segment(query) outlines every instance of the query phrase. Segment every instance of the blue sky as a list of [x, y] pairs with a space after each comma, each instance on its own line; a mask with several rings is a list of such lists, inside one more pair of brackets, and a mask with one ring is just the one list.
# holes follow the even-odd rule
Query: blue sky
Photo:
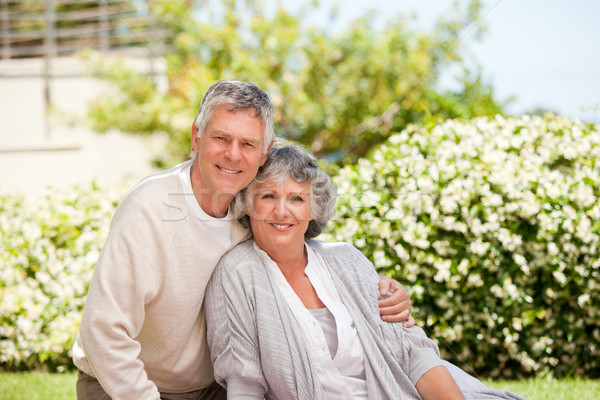
[[[503, 99], [514, 95], [515, 99], [508, 107], [507, 112], [517, 115], [538, 108], [550, 109], [573, 118], [579, 118], [589, 122], [600, 123], [600, 53], [598, 45], [600, 38], [600, 2], [596, 0], [484, 0], [483, 24], [488, 28], [481, 41], [476, 41], [471, 33], [462, 40], [474, 62], [480, 65], [483, 78], [494, 86], [498, 98]], [[397, 13], [415, 12], [418, 16], [417, 23], [425, 29], [430, 28], [441, 13], [452, 11], [455, 6], [455, 0], [381, 0], [377, 2], [369, 2], [362, 0], [320, 0], [323, 6], [338, 4], [339, 23], [343, 24], [371, 9], [375, 10], [377, 17], [384, 19]], [[289, 1], [283, 3], [296, 5], [311, 0]], [[315, 18], [314, 23], [325, 23], [328, 18]], [[443, 80], [448, 87], [452, 84], [449, 76]]]

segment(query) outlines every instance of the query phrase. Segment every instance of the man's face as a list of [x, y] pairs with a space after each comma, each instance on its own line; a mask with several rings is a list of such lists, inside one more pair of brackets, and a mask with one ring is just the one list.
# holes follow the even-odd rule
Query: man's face
[[195, 182], [199, 187], [202, 197], [211, 202], [217, 201], [221, 197], [230, 197], [248, 185], [255, 177], [259, 167], [265, 162], [266, 158], [264, 151], [264, 125], [259, 117], [255, 117], [255, 109], [240, 109], [233, 112], [227, 111], [227, 105], [219, 105], [213, 109], [212, 116], [200, 138], [196, 137], [197, 130], [194, 125], [192, 132], [192, 147], [198, 154], [196, 160], [198, 176]]

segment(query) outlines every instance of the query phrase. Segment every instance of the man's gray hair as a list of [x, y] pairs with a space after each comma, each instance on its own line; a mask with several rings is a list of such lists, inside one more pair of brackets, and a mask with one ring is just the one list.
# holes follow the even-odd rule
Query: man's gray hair
[[194, 121], [194, 125], [198, 128], [198, 137], [201, 137], [212, 115], [213, 108], [220, 105], [228, 104], [227, 110], [232, 112], [241, 109], [255, 109], [256, 117], [260, 117], [265, 127], [264, 134], [264, 147], [263, 151], [265, 154], [269, 146], [275, 137], [274, 130], [274, 111], [272, 103], [266, 93], [252, 83], [235, 80], [223, 80], [217, 82], [210, 87], [203, 97], [199, 112]]
[[241, 224], [246, 227], [250, 227], [248, 212], [253, 207], [253, 194], [256, 184], [268, 181], [275, 184], [282, 183], [291, 177], [297, 183], [310, 182], [311, 220], [304, 235], [306, 239], [312, 239], [320, 234], [335, 213], [335, 205], [337, 188], [331, 181], [329, 176], [320, 168], [316, 157], [300, 146], [286, 145], [272, 148], [264, 165], [259, 168], [256, 178], [248, 187], [238, 193], [232, 204], [233, 215], [238, 217]]

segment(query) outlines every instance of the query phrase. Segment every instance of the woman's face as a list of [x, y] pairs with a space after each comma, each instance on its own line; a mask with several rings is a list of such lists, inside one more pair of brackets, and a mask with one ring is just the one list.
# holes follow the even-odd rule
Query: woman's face
[[310, 182], [297, 183], [291, 177], [285, 181], [278, 183], [267, 182], [255, 184], [253, 192], [253, 207], [248, 213], [254, 238], [258, 246], [270, 255], [299, 246], [304, 247], [304, 236], [311, 218]]

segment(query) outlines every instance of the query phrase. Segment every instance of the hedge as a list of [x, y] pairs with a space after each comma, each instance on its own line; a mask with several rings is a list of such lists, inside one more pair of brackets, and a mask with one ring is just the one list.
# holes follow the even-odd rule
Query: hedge
[[452, 120], [432, 128], [413, 126], [393, 136], [356, 165], [343, 168], [335, 179], [339, 192], [337, 219], [328, 231], [327, 239], [351, 242], [373, 261], [379, 271], [397, 279], [409, 288], [415, 307], [414, 315], [438, 343], [445, 358], [480, 375], [510, 378], [534, 375], [600, 377], [600, 131], [598, 127], [547, 114], [544, 118], [524, 116], [518, 119], [482, 118], [466, 122]]
[[43, 369], [51, 371], [62, 371], [73, 367], [69, 353], [77, 332], [85, 296], [100, 249], [108, 230], [113, 211], [124, 190], [107, 191], [93, 184], [85, 187], [75, 187], [69, 191], [64, 191], [27, 199], [19, 195], [0, 195], [0, 369], [11, 370]]

